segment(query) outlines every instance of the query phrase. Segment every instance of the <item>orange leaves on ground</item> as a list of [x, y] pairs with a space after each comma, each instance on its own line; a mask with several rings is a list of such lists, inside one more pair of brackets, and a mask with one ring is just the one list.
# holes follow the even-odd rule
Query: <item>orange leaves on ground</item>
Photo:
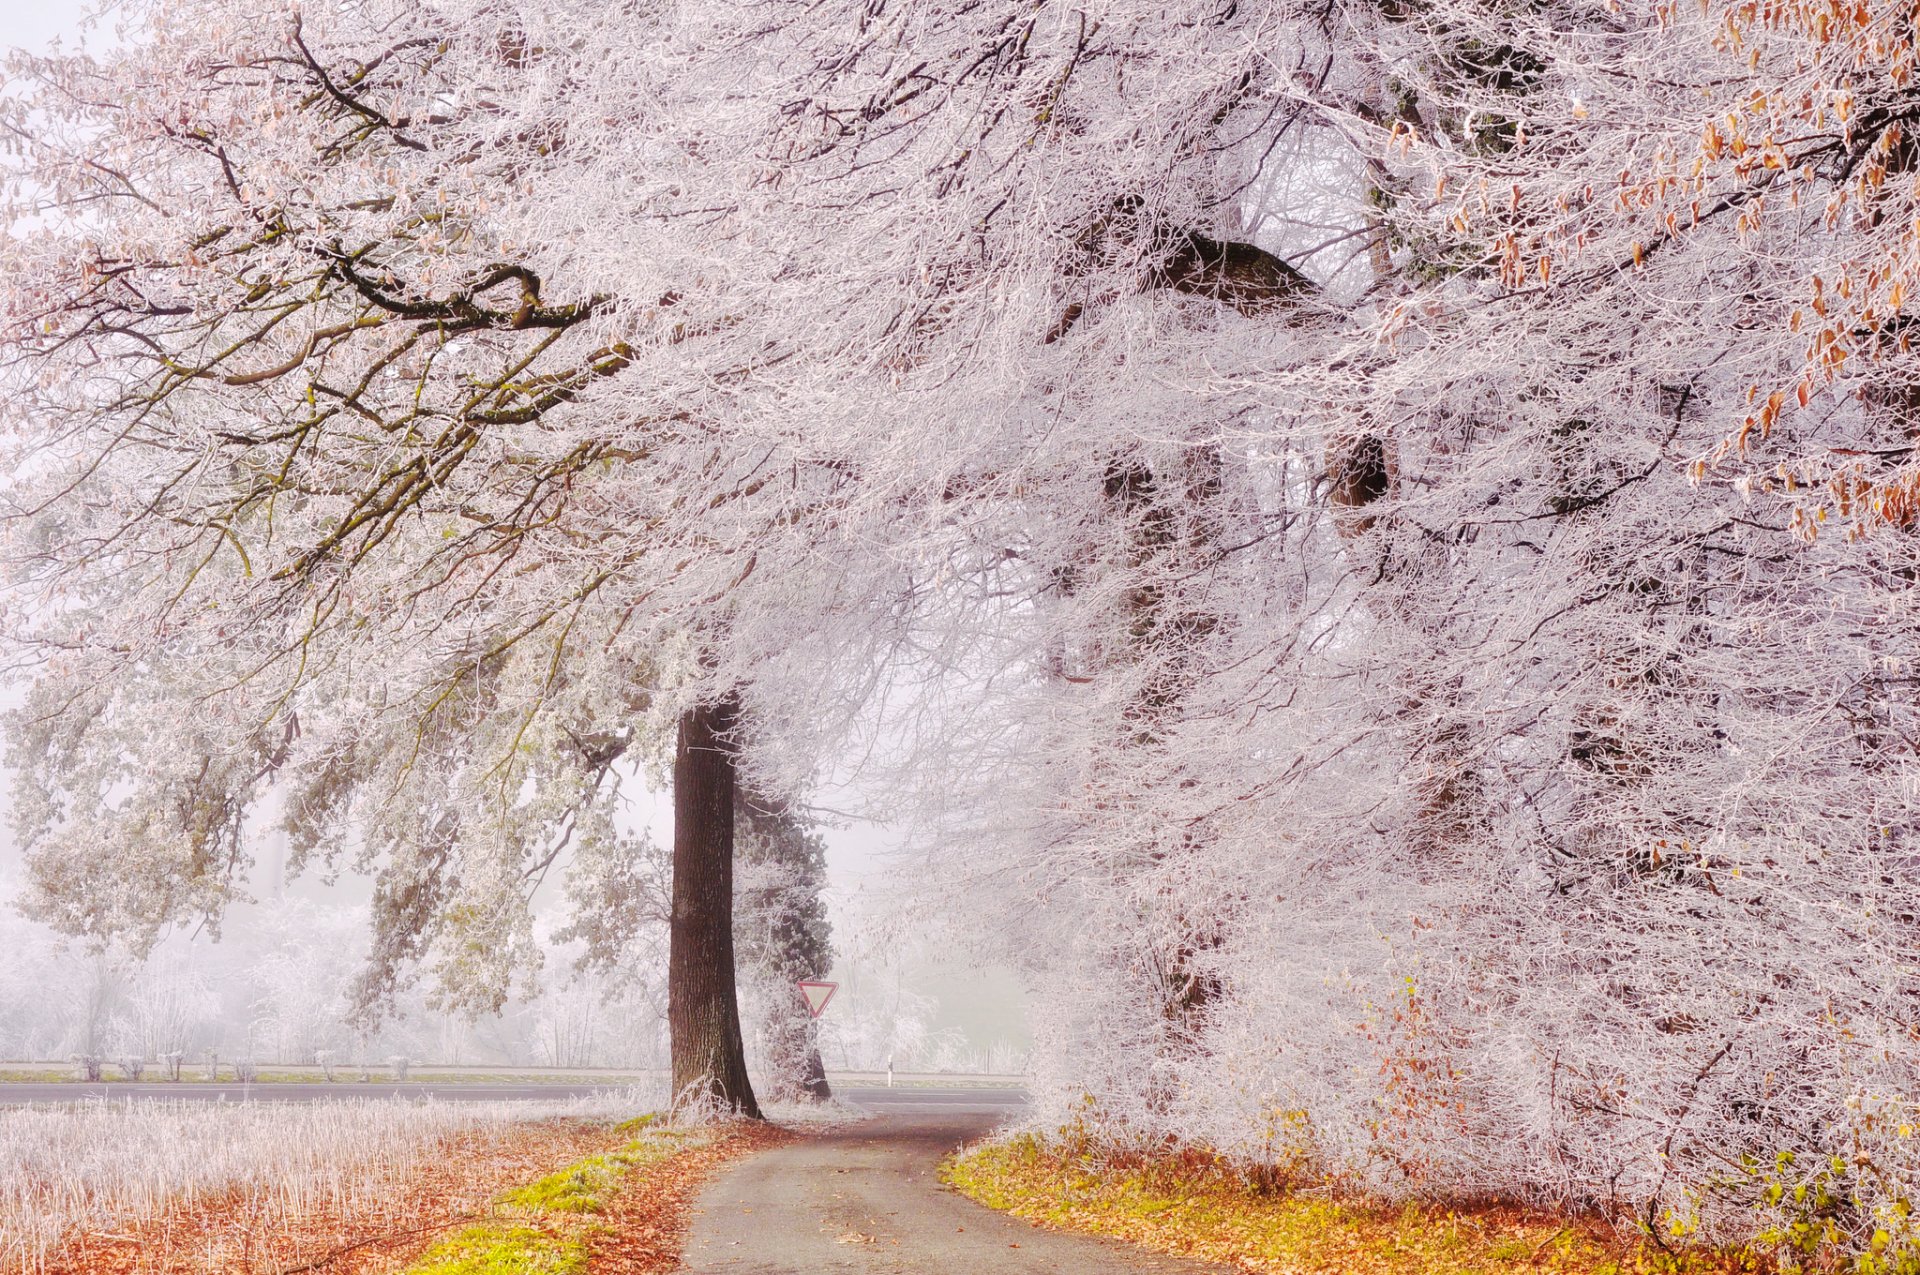
[[744, 1122], [730, 1127], [726, 1135], [633, 1174], [603, 1217], [607, 1228], [589, 1246], [589, 1275], [659, 1275], [676, 1269], [693, 1200], [702, 1184], [717, 1169], [733, 1159], [792, 1141], [792, 1133], [769, 1124]]
[[[188, 1205], [153, 1225], [85, 1236], [55, 1254], [47, 1275], [382, 1275], [403, 1268], [448, 1231], [487, 1214], [498, 1196], [586, 1157], [623, 1146], [630, 1138], [605, 1121], [553, 1121], [479, 1130], [448, 1138], [424, 1167], [392, 1183], [388, 1195], [349, 1215], [331, 1209], [290, 1216], [274, 1214], [238, 1192]], [[632, 1172], [600, 1221], [604, 1227], [589, 1245], [590, 1275], [655, 1275], [675, 1269], [692, 1201], [705, 1177], [733, 1158], [788, 1141], [793, 1135], [770, 1125], [742, 1122], [715, 1138]]]
[[557, 1120], [483, 1128], [446, 1137], [437, 1151], [403, 1177], [397, 1176], [380, 1195], [349, 1208], [328, 1207], [290, 1216], [243, 1189], [188, 1202], [156, 1222], [83, 1235], [57, 1252], [47, 1266], [48, 1275], [288, 1275], [300, 1270], [322, 1275], [369, 1275], [390, 1270], [431, 1243], [443, 1231], [480, 1213], [502, 1191], [627, 1140], [605, 1123]]

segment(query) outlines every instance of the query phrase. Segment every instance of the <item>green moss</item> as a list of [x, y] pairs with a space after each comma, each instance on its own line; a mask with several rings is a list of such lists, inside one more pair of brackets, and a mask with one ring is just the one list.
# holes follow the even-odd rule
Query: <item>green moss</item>
[[484, 1223], [467, 1228], [428, 1251], [407, 1275], [578, 1275], [586, 1270], [587, 1251], [583, 1236], [556, 1235], [529, 1226], [494, 1223]]
[[505, 1211], [518, 1214], [589, 1214], [601, 1212], [630, 1172], [666, 1160], [683, 1147], [691, 1136], [697, 1145], [700, 1137], [687, 1131], [649, 1128], [657, 1117], [650, 1114], [614, 1126], [617, 1133], [640, 1135], [620, 1149], [589, 1157], [503, 1195], [498, 1202]]
[[427, 1252], [405, 1275], [582, 1275], [586, 1268], [588, 1242], [602, 1227], [589, 1216], [603, 1211], [632, 1172], [663, 1162], [687, 1147], [703, 1143], [709, 1134], [649, 1128], [656, 1117], [648, 1115], [614, 1126], [618, 1133], [639, 1135], [619, 1149], [589, 1157], [504, 1194], [496, 1203], [496, 1218], [465, 1229]]
[[501, 1198], [501, 1203], [510, 1208], [543, 1212], [596, 1213], [603, 1209], [606, 1198], [616, 1190], [627, 1166], [616, 1154], [591, 1157], [508, 1193]]

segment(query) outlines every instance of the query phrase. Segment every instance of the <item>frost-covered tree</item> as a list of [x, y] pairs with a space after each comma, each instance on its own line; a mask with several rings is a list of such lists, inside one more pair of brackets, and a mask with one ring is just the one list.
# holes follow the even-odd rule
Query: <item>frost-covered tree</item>
[[203, 1042], [213, 1038], [220, 1010], [218, 993], [210, 980], [185, 955], [170, 952], [157, 956], [133, 972], [125, 992], [123, 1007], [114, 1015], [112, 1033], [115, 1053], [125, 1057], [155, 1061], [188, 1054]]
[[[1088, 1094], [1114, 1138], [1185, 1138], [1394, 1190], [1531, 1196], [1747, 1236], [1791, 1223], [1792, 1186], [1845, 1200], [1820, 1242], [1912, 1248], [1915, 977], [1912, 532], [1913, 16], [1900, 8], [1609, 3], [785, 4], [520, 9], [478, 0], [307, 6], [296, 20], [248, 0], [164, 8], [123, 55], [28, 66], [45, 91], [9, 98], [21, 219], [6, 254], [14, 637], [35, 686], [15, 732], [42, 907], [73, 931], [140, 938], [239, 889], [245, 809], [282, 786], [298, 854], [352, 856], [381, 875], [369, 1002], [425, 961], [456, 1003], [485, 1009], [540, 960], [524, 901], [550, 869], [609, 910], [580, 935], [615, 934], [649, 886], [612, 822], [616, 761], [679, 767], [707, 835], [676, 846], [675, 918], [724, 913], [735, 783], [793, 793], [876, 713], [890, 745], [865, 771], [909, 791], [986, 941], [1048, 976], [1037, 1091], [1053, 1113]], [[714, 943], [676, 1067], [690, 1078], [738, 1057], [728, 962]]]
[[[298, 13], [246, 3], [148, 10], [144, 37], [112, 56], [19, 64], [30, 91], [9, 100], [22, 231], [8, 243], [8, 333], [21, 388], [14, 460], [16, 634], [37, 679], [11, 739], [24, 770], [17, 809], [43, 915], [69, 930], [146, 946], [172, 921], [217, 917], [243, 887], [247, 820], [268, 788], [282, 789], [293, 871], [352, 863], [377, 873], [374, 950], [355, 1000], [373, 1015], [418, 964], [431, 963], [447, 1006], [490, 1010], [540, 965], [526, 900], [564, 852], [614, 842], [612, 764], [633, 749], [676, 777], [676, 1075], [748, 1110], [726, 919], [735, 720], [751, 708], [751, 669], [715, 636], [752, 630], [726, 614], [730, 588], [778, 558], [753, 533], [790, 524], [823, 484], [766, 485], [764, 447], [731, 434], [740, 379], [769, 352], [763, 333], [733, 331], [753, 298], [699, 228], [700, 182], [675, 183], [674, 168], [699, 168], [697, 129], [666, 146], [643, 190], [633, 186], [631, 144], [693, 117], [637, 89], [651, 77], [671, 96], [715, 92], [685, 67], [634, 60], [666, 18], [633, 11], [597, 45], [573, 37], [596, 24], [487, 7], [355, 6]], [[614, 117], [582, 108], [619, 81]], [[588, 205], [632, 223], [615, 232]]]
[[826, 882], [825, 841], [790, 804], [772, 802], [752, 794], [739, 794], [735, 808], [738, 855], [734, 920], [736, 949], [767, 1085], [776, 1100], [823, 1100], [831, 1097], [820, 1049], [818, 1028], [797, 983], [825, 978], [832, 966], [831, 931], [823, 895]]

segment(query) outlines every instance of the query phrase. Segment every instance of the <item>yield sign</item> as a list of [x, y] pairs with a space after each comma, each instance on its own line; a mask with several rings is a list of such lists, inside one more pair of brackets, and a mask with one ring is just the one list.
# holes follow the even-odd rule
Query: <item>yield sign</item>
[[821, 1015], [837, 989], [837, 983], [817, 981], [800, 981], [796, 984], [806, 1001], [811, 1017], [817, 1018]]

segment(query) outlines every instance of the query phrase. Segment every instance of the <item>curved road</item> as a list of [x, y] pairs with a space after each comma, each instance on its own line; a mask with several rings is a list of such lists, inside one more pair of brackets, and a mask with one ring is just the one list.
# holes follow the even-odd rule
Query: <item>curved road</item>
[[683, 1258], [685, 1271], [705, 1275], [1219, 1275], [1223, 1268], [1154, 1254], [1106, 1241], [1039, 1229], [976, 1204], [940, 1185], [936, 1170], [941, 1159], [964, 1143], [989, 1133], [1010, 1105], [964, 1110], [918, 1103], [869, 1103], [866, 1093], [905, 1094], [906, 1090], [856, 1091], [848, 1096], [881, 1110], [876, 1119], [814, 1136], [740, 1161], [702, 1190]]

